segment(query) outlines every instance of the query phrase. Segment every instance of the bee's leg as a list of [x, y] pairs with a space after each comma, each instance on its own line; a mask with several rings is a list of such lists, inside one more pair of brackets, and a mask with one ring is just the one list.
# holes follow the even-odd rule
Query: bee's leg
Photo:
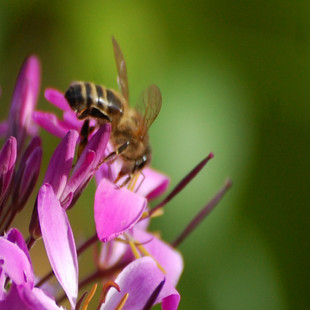
[[88, 142], [88, 137], [90, 132], [89, 123], [89, 119], [86, 119], [84, 122], [80, 132], [80, 142], [78, 146], [77, 157], [78, 158], [80, 157], [84, 149]]
[[108, 162], [113, 162], [119, 154], [120, 154], [125, 151], [125, 150], [128, 146], [129, 145], [129, 141], [126, 141], [125, 143], [120, 146], [114, 151], [112, 152], [99, 162], [97, 169], [101, 166], [101, 164]]
[[100, 164], [102, 164], [102, 163], [111, 161], [115, 160], [116, 156], [117, 156], [125, 151], [125, 150], [129, 145], [129, 141], [126, 141], [125, 143], [120, 146], [114, 151], [109, 154], [109, 155], [104, 158]]

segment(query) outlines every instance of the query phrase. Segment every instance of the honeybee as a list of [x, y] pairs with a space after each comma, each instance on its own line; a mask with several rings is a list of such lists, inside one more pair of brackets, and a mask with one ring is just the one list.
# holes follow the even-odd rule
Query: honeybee
[[117, 155], [121, 156], [123, 164], [116, 181], [117, 182], [122, 176], [129, 175], [123, 184], [126, 184], [132, 177], [137, 172], [150, 163], [151, 159], [151, 150], [149, 142], [148, 130], [156, 118], [161, 108], [162, 102], [162, 95], [157, 85], [151, 85], [143, 91], [135, 108], [129, 105], [129, 92], [126, 63], [122, 52], [116, 40], [112, 37], [113, 50], [116, 62], [118, 77], [117, 77], [120, 93], [116, 91], [103, 86], [88, 82], [73, 82], [69, 87], [65, 93], [65, 97], [71, 107], [76, 112], [78, 119], [84, 119], [85, 121], [81, 130], [81, 144], [80, 152], [85, 146], [87, 142], [90, 130], [89, 125], [89, 119], [94, 118], [98, 126], [110, 122], [112, 127], [110, 141], [116, 150], [107, 157], [107, 160]]

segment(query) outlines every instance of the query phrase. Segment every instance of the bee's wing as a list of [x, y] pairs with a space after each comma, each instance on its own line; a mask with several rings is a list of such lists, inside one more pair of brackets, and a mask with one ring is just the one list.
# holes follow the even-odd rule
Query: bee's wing
[[153, 84], [143, 91], [137, 104], [136, 109], [140, 112], [142, 117], [142, 121], [138, 128], [138, 133], [137, 133], [142, 141], [152, 123], [156, 118], [161, 108], [162, 102], [162, 98], [160, 90], [157, 86]]
[[128, 89], [128, 83], [127, 72], [126, 63], [122, 52], [115, 38], [112, 35], [112, 41], [115, 59], [117, 68], [118, 76], [117, 80], [121, 92], [126, 101], [128, 102], [128, 96], [129, 98]]

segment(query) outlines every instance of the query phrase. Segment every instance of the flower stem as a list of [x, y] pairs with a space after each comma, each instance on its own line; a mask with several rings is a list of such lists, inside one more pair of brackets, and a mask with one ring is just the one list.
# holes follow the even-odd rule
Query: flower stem
[[94, 235], [87, 240], [82, 244], [81, 244], [77, 250], [77, 254], [78, 256], [82, 253], [92, 245], [98, 241], [97, 233], [94, 234]]
[[36, 241], [36, 239], [31, 236], [29, 236], [26, 242], [28, 250], [29, 252]]

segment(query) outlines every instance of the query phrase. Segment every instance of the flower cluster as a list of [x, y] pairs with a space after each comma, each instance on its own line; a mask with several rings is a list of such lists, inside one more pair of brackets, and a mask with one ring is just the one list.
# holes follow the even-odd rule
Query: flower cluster
[[[103, 160], [114, 150], [109, 141], [111, 130], [110, 124], [102, 125], [93, 132], [81, 155], [75, 158], [82, 122], [78, 120], [61, 92], [50, 88], [45, 91], [45, 98], [64, 112], [61, 120], [54, 114], [35, 110], [40, 86], [40, 63], [36, 56], [30, 56], [25, 61], [19, 74], [14, 92], [8, 119], [0, 125], [0, 134], [4, 141], [0, 154], [0, 309], [63, 309], [62, 302], [67, 298], [72, 309], [87, 309], [89, 302], [96, 303], [96, 309], [150, 309], [153, 305], [161, 303], [163, 309], [178, 309], [180, 297], [176, 287], [183, 269], [183, 258], [176, 248], [213, 208], [231, 185], [229, 181], [189, 224], [176, 240], [170, 245], [148, 230], [150, 219], [159, 214], [163, 207], [188, 184], [214, 155], [210, 154], [200, 163], [155, 207], [150, 207], [151, 200], [160, 196], [168, 189], [169, 178], [163, 174], [148, 167], [143, 170], [143, 174], [132, 179], [126, 187], [115, 181], [122, 165], [121, 159], [117, 158], [111, 162]], [[92, 178], [97, 182], [94, 203], [94, 218], [96, 230], [93, 236], [77, 247], [67, 214], [67, 210], [72, 208]], [[38, 130], [40, 126], [61, 139], [51, 158], [42, 183], [38, 191], [29, 228], [29, 236], [26, 240], [21, 233], [13, 224], [16, 214], [23, 210], [34, 190], [41, 168], [42, 148]], [[34, 243], [42, 239], [52, 270], [46, 277], [37, 280], [29, 253]], [[100, 243], [100, 252], [94, 263], [94, 272], [85, 279], [79, 279], [79, 266], [78, 261], [80, 254], [90, 247]], [[57, 294], [48, 280], [55, 275], [63, 293]], [[91, 301], [98, 282], [103, 283], [99, 300]], [[84, 286], [94, 283], [93, 289], [87, 294], [84, 290]]]

